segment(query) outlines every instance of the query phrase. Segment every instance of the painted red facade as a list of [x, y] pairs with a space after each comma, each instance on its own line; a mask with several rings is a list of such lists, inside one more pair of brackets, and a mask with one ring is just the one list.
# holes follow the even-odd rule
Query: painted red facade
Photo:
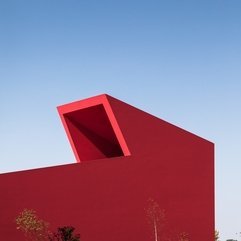
[[168, 237], [173, 241], [178, 241], [177, 235], [182, 232], [187, 233], [192, 241], [213, 241], [214, 237], [214, 144], [208, 141], [105, 94], [58, 107], [59, 113], [76, 158], [77, 163], [60, 166], [10, 173], [0, 175], [0, 189], [1, 193], [0, 206], [0, 226], [1, 240], [8, 241], [23, 241], [24, 237], [16, 228], [14, 221], [19, 212], [26, 208], [35, 209], [41, 218], [48, 221], [54, 230], [57, 226], [73, 225], [80, 234], [82, 241], [154, 241], [153, 228], [148, 221], [147, 208], [149, 199], [154, 200], [165, 213], [165, 224], [160, 229], [160, 241]]

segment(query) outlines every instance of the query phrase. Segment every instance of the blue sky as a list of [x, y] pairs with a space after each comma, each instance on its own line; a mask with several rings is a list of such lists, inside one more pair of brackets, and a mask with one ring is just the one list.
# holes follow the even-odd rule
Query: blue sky
[[120, 1], [66, 0], [20, 0], [0, 0], [0, 165], [0, 173], [75, 162], [74, 158], [56, 110], [56, 106], [76, 100], [103, 93], [107, 93], [214, 142], [216, 146], [216, 225], [221, 233], [222, 241], [228, 238], [241, 239], [236, 233], [241, 231], [241, 196], [240, 192], [241, 182], [240, 172], [241, 168], [241, 19], [241, 0], [163, 1], [148, 1], [124, 0]]

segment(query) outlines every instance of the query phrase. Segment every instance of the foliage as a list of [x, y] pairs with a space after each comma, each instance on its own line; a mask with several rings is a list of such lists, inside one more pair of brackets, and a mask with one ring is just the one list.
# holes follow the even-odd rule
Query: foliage
[[189, 235], [187, 233], [183, 232], [179, 234], [178, 237], [178, 241], [189, 241], [190, 239], [189, 240]]
[[148, 220], [148, 221], [152, 228], [153, 232], [154, 240], [156, 241], [160, 241], [161, 231], [164, 225], [165, 219], [165, 215], [164, 210], [161, 209], [158, 203], [154, 200], [150, 198], [148, 201], [147, 210], [146, 208], [146, 213]]
[[39, 217], [37, 216], [35, 211], [30, 209], [24, 209], [17, 217], [16, 219], [17, 229], [21, 230], [24, 234], [26, 238], [31, 240], [38, 241], [46, 240], [46, 239], [48, 236], [48, 228], [49, 224], [43, 220], [39, 219]]
[[217, 230], [215, 230], [215, 239], [213, 240], [218, 241], [219, 239], [219, 231]]
[[180, 233], [172, 230], [168, 230], [167, 226], [166, 228], [167, 222], [165, 212], [164, 210], [160, 208], [159, 204], [154, 200], [150, 198], [149, 200], [148, 198], [148, 203], [146, 211], [147, 219], [148, 217], [148, 222], [150, 225], [152, 229], [152, 236], [154, 237], [154, 241], [190, 241], [189, 235], [187, 233], [183, 232]]
[[75, 228], [71, 226], [66, 226], [58, 228], [57, 232], [52, 234], [53, 235], [49, 235], [49, 240], [52, 241], [79, 241], [80, 239], [80, 235], [78, 234], [74, 234], [74, 232]]
[[53, 233], [49, 231], [49, 223], [41, 219], [36, 215], [36, 211], [35, 211], [31, 209], [24, 209], [16, 218], [15, 220], [17, 225], [17, 229], [18, 229], [23, 232], [26, 238], [26, 240], [41, 241], [47, 241], [45, 240], [54, 241], [80, 241], [80, 235], [78, 234], [74, 234], [75, 227], [70, 226], [58, 227], [57, 232]]

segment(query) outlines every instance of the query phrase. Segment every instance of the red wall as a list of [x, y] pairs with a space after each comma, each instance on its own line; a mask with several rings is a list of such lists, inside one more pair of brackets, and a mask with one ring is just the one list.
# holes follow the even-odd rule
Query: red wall
[[[64, 225], [73, 225], [81, 235], [83, 241], [142, 241], [153, 240], [153, 229], [148, 223], [146, 209], [150, 198], [154, 199], [165, 212], [166, 220], [162, 233], [170, 236], [176, 241], [174, 236], [178, 233], [184, 232], [189, 234], [191, 241], [213, 241], [214, 233], [214, 144], [155, 117], [107, 95], [102, 95], [93, 98], [59, 107], [61, 117], [74, 152], [79, 163], [61, 166], [4, 174], [0, 175], [0, 222], [1, 240], [7, 241], [24, 240], [23, 236], [16, 228], [14, 221], [19, 212], [26, 208], [36, 210], [40, 217], [50, 223], [52, 228]], [[71, 115], [73, 127], [67, 123]], [[82, 150], [80, 143], [87, 146], [87, 150]], [[104, 105], [100, 109], [92, 108], [97, 105]], [[78, 114], [73, 112], [79, 110], [84, 111]], [[108, 150], [108, 142], [113, 148]]]

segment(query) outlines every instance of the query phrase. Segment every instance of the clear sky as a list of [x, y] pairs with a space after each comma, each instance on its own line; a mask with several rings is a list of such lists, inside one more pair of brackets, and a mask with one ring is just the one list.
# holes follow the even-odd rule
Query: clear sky
[[175, 0], [150, 0], [146, 1], [136, 0], [94, 0], [0, 0], [0, 169], [0, 173], [71, 163], [75, 161], [55, 106], [103, 93], [107, 93], [214, 142], [216, 146], [216, 225], [221, 233], [222, 241], [230, 237], [241, 241], [241, 236], [235, 233], [241, 231], [241, 0]]

